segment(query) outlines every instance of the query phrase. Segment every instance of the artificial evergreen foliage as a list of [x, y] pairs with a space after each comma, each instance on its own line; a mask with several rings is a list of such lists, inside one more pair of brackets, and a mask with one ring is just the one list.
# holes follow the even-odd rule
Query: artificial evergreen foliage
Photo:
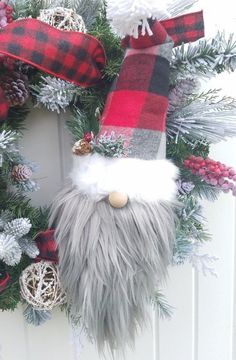
[[43, 324], [52, 318], [52, 314], [51, 311], [42, 310], [38, 310], [31, 305], [27, 305], [23, 313], [27, 323], [35, 326], [39, 326]]
[[[206, 224], [201, 212], [200, 199], [215, 200], [221, 191], [215, 187], [206, 183], [183, 166], [183, 161], [191, 155], [208, 158], [210, 144], [236, 135], [236, 103], [234, 99], [220, 96], [216, 89], [211, 89], [201, 93], [198, 80], [201, 76], [210, 77], [226, 70], [234, 72], [236, 64], [236, 42], [232, 34], [228, 37], [223, 33], [219, 33], [212, 39], [205, 39], [192, 44], [179, 46], [173, 52], [171, 67], [171, 80], [169, 96], [169, 108], [167, 122], [167, 156], [180, 168], [179, 199], [181, 206], [176, 208], [177, 219], [176, 224], [176, 237], [172, 263], [178, 265], [189, 262], [202, 271], [214, 274], [212, 267], [213, 258], [206, 254], [200, 254], [199, 250], [209, 238]], [[82, 16], [89, 34], [100, 40], [106, 50], [107, 60], [101, 84], [89, 89], [85, 89], [44, 74], [39, 71], [16, 63], [13, 70], [21, 71], [29, 77], [31, 98], [38, 105], [59, 113], [67, 108], [71, 109], [71, 114], [68, 118], [67, 125], [75, 141], [82, 139], [87, 132], [97, 134], [99, 129], [99, 122], [109, 90], [120, 69], [125, 50], [120, 46], [120, 40], [112, 31], [106, 16], [105, 1], [98, 0], [11, 0], [10, 4], [14, 7], [14, 18], [27, 17], [38, 17], [41, 9], [60, 6], [74, 9], [78, 14]], [[21, 300], [18, 280], [21, 273], [38, 254], [38, 249], [33, 239], [39, 232], [48, 229], [48, 208], [37, 208], [31, 205], [28, 193], [37, 189], [37, 184], [30, 179], [26, 182], [15, 181], [12, 177], [13, 166], [20, 164], [35, 167], [21, 155], [17, 143], [24, 129], [24, 122], [30, 110], [31, 105], [29, 101], [27, 105], [10, 107], [6, 122], [0, 123], [0, 261], [11, 277], [11, 281], [0, 297], [0, 309], [5, 310], [9, 309], [13, 310]], [[96, 139], [94, 145], [97, 151], [106, 156], [117, 154], [121, 155], [125, 151], [123, 138], [119, 142], [105, 136]], [[39, 311], [28, 306], [24, 313], [28, 322], [38, 325], [50, 318], [50, 313]], [[176, 16], [191, 7], [195, 0], [175, 0], [166, 8], [172, 16]], [[172, 311], [161, 292], [157, 291], [152, 299], [161, 315], [169, 316]], [[0, 77], [11, 70], [4, 65], [0, 68]]]
[[48, 76], [42, 76], [40, 83], [35, 85], [31, 85], [32, 95], [36, 96], [37, 102], [37, 106], [43, 106], [50, 111], [55, 111], [59, 114], [61, 110], [65, 110], [71, 104], [72, 100], [76, 98], [77, 93], [79, 93], [79, 89], [74, 85], [63, 80]]
[[10, 222], [9, 222], [4, 226], [4, 230], [5, 234], [10, 235], [15, 237], [15, 239], [18, 239], [29, 233], [31, 226], [30, 220], [26, 218], [17, 218], [19, 219], [15, 219]]
[[20, 261], [22, 253], [21, 249], [15, 237], [11, 235], [9, 235], [5, 233], [0, 233], [0, 260], [1, 260], [8, 265], [11, 266], [17, 265]]

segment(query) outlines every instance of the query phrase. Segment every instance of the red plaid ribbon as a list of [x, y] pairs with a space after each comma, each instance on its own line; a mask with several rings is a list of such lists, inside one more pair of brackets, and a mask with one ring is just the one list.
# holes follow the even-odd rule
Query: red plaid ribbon
[[161, 23], [167, 32], [174, 42], [174, 46], [180, 45], [184, 43], [192, 42], [204, 37], [204, 29], [203, 10], [198, 12], [192, 13], [184, 15], [174, 18], [163, 21]]
[[40, 253], [35, 260], [38, 261], [44, 260], [51, 261], [57, 263], [58, 261], [58, 256], [57, 245], [54, 239], [54, 234], [55, 230], [49, 229], [48, 230], [38, 233], [38, 234], [35, 238], [36, 243], [39, 249]]
[[[102, 77], [101, 70], [104, 68], [106, 60], [105, 53], [102, 45], [96, 38], [84, 33], [59, 30], [45, 23], [35, 19], [23, 19], [14, 22], [3, 28], [0, 32], [0, 52], [6, 55], [30, 64], [47, 73], [62, 79], [84, 87], [89, 87], [98, 83]], [[0, 94], [0, 117], [3, 117], [7, 106]]]
[[151, 26], [153, 33], [152, 37], [147, 34], [136, 39], [132, 37], [128, 36], [123, 40], [123, 46], [126, 47], [130, 46], [130, 47], [135, 49], [151, 47], [164, 42], [166, 37], [166, 32], [171, 37], [173, 41], [175, 46], [181, 45], [183, 43], [192, 42], [204, 37], [204, 31], [203, 11], [192, 13], [180, 16], [166, 20], [158, 22], [159, 21], [152, 21]]
[[3, 279], [0, 280], [0, 293], [1, 293], [6, 289], [8, 284], [10, 280], [11, 279], [9, 274], [7, 273], [6, 273]]
[[0, 88], [0, 121], [5, 119], [7, 116], [9, 108], [9, 104], [6, 100], [5, 98], [3, 89]]

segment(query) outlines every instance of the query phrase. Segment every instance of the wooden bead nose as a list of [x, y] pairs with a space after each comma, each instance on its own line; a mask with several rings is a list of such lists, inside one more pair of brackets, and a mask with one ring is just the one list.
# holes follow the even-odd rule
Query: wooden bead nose
[[115, 191], [109, 194], [108, 200], [111, 206], [118, 209], [118, 208], [122, 208], [127, 205], [128, 199], [128, 195], [125, 193], [123, 193]]

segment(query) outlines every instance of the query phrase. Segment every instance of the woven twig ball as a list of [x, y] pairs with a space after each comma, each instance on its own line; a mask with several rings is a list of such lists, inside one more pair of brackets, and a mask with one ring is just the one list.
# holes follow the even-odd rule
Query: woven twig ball
[[58, 271], [57, 266], [49, 262], [45, 261], [40, 261], [42, 262], [34, 263], [27, 267], [22, 273], [20, 277], [20, 281], [21, 295], [29, 304], [33, 305], [36, 309], [41, 310], [51, 310], [55, 307], [65, 302], [65, 294], [62, 289], [60, 283], [58, 275]]
[[40, 20], [47, 23], [52, 26], [58, 29], [69, 31], [77, 31], [85, 33], [86, 32], [86, 28], [82, 17], [75, 12], [74, 10], [66, 8], [61, 7], [58, 7], [54, 8], [44, 9], [40, 11], [40, 16], [37, 18]]

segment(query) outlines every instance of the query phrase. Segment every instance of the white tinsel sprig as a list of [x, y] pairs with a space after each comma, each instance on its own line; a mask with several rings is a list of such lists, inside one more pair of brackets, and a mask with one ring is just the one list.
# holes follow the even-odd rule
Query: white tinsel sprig
[[191, 255], [189, 260], [192, 265], [198, 272], [202, 272], [204, 276], [211, 275], [215, 277], [217, 277], [217, 273], [214, 266], [216, 261], [220, 259], [218, 257], [212, 256], [208, 254], [200, 254], [197, 252]]
[[61, 110], [65, 111], [65, 110], [69, 105], [72, 101], [78, 92], [78, 87], [70, 83], [60, 79], [54, 77], [46, 76], [47, 77], [42, 76], [39, 85], [31, 85], [31, 90], [33, 95], [36, 96], [37, 102], [37, 106], [44, 105], [49, 111], [57, 111], [59, 114]]
[[126, 139], [121, 135], [117, 136], [116, 136], [115, 132], [111, 132], [110, 134], [106, 133], [103, 134], [96, 138], [92, 139], [91, 144], [94, 151], [106, 157], [118, 158], [123, 156], [127, 156], [128, 152], [128, 149], [125, 144]]
[[147, 32], [150, 37], [153, 34], [149, 25], [148, 19], [161, 19], [162, 17], [167, 15], [166, 5], [166, 1], [162, 0], [157, 1], [155, 0], [108, 0], [107, 7], [107, 14], [108, 18], [111, 22], [112, 27], [117, 35], [121, 37], [125, 37], [126, 35], [130, 35], [136, 38], [138, 37], [138, 30], [141, 25], [141, 33], [143, 36]]
[[4, 131], [0, 132], [0, 149], [3, 150], [8, 149], [6, 148], [17, 140], [17, 135], [14, 131], [10, 131], [2, 130]]
[[15, 239], [19, 239], [29, 233], [30, 230], [32, 225], [31, 224], [29, 219], [25, 218], [17, 218], [19, 219], [15, 219], [10, 222], [7, 223], [4, 227], [4, 231], [6, 235], [10, 235], [15, 237]]
[[22, 253], [21, 249], [14, 236], [3, 233], [1, 233], [0, 236], [0, 259], [10, 266], [14, 266], [18, 264], [20, 261]]
[[31, 239], [22, 237], [19, 241], [19, 244], [22, 251], [22, 252], [31, 258], [36, 258], [39, 254], [39, 250], [36, 244], [36, 242]]

